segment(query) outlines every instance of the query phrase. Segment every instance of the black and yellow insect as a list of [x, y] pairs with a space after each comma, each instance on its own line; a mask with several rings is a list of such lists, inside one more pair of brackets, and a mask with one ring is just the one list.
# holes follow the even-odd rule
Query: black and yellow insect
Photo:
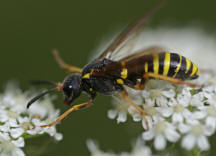
[[168, 52], [157, 46], [153, 46], [146, 49], [143, 49], [128, 56], [121, 58], [117, 58], [113, 59], [119, 52], [121, 48], [126, 46], [135, 39], [142, 26], [146, 23], [147, 19], [160, 7], [158, 6], [151, 10], [147, 16], [141, 18], [130, 25], [115, 39], [101, 55], [81, 69], [64, 63], [58, 55], [57, 51], [54, 51], [55, 60], [60, 64], [60, 66], [74, 73], [65, 78], [63, 82], [54, 84], [55, 88], [42, 93], [31, 100], [26, 107], [28, 107], [34, 102], [46, 94], [55, 91], [62, 91], [65, 97], [64, 104], [70, 105], [82, 92], [86, 92], [89, 96], [90, 100], [85, 103], [73, 106], [55, 121], [47, 125], [43, 125], [42, 127], [51, 126], [61, 121], [66, 116], [73, 111], [90, 106], [92, 104], [97, 92], [107, 95], [112, 95], [115, 91], [120, 92], [125, 100], [129, 102], [144, 118], [148, 126], [147, 120], [145, 118], [145, 110], [143, 110], [134, 103], [130, 98], [124, 86], [127, 86], [137, 90], [143, 90], [149, 79], [159, 79], [171, 82], [177, 84], [184, 84], [195, 88], [197, 85], [186, 82], [184, 81], [197, 78], [199, 73], [197, 66], [188, 59], [180, 54]]

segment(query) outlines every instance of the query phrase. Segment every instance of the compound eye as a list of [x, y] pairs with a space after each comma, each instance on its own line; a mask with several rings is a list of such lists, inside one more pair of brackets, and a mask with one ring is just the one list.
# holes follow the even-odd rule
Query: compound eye
[[65, 95], [69, 97], [70, 96], [71, 96], [73, 90], [73, 86], [71, 85], [64, 85], [63, 87], [63, 91]]

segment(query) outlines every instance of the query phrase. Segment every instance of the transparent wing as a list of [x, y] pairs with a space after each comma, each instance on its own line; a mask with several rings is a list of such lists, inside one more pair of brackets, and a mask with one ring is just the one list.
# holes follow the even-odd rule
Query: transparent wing
[[160, 53], [166, 51], [161, 47], [157, 46], [153, 46], [146, 49], [143, 49], [130, 55], [123, 58], [118, 61], [116, 61], [110, 64], [105, 66], [103, 69], [104, 70], [94, 71], [93, 74], [95, 76], [114, 75], [118, 75], [119, 73], [122, 69], [122, 65], [123, 61], [128, 70], [132, 72], [133, 71], [137, 68], [143, 68], [143, 59], [152, 59], [146, 55], [150, 55], [154, 53]]
[[133, 48], [133, 46], [137, 39], [140, 33], [140, 32], [144, 26], [156, 11], [158, 11], [163, 5], [163, 0], [162, 0], [154, 7], [144, 16], [132, 23], [127, 26], [111, 43], [106, 49], [97, 59], [103, 59], [105, 58], [113, 60], [118, 60], [122, 54], [123, 57], [124, 56], [126, 52]]

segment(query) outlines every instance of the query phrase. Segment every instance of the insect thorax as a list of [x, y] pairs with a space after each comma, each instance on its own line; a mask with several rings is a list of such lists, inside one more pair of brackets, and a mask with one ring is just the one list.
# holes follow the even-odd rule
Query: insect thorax
[[106, 59], [101, 60], [103, 61], [94, 61], [84, 67], [82, 75], [82, 78], [83, 90], [90, 94], [92, 94], [96, 92], [99, 92], [103, 94], [109, 95], [113, 93], [115, 91], [121, 90], [122, 88], [122, 86], [116, 83], [115, 78], [112, 76], [107, 75], [105, 76], [95, 76], [91, 75], [92, 70], [97, 71], [101, 71], [107, 65], [113, 63], [113, 61]]

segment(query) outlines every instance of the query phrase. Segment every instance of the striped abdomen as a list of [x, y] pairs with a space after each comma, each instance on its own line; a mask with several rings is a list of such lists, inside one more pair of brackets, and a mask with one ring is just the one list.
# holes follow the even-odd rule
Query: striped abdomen
[[139, 77], [145, 73], [149, 72], [153, 72], [153, 73], [171, 77], [176, 78], [183, 80], [190, 79], [194, 79], [198, 77], [199, 71], [199, 70], [195, 64], [190, 61], [190, 60], [179, 54], [167, 52], [162, 52], [164, 53], [156, 53], [148, 55], [145, 55], [139, 58], [125, 62], [125, 68], [128, 69], [128, 78], [130, 77], [139, 76]]

